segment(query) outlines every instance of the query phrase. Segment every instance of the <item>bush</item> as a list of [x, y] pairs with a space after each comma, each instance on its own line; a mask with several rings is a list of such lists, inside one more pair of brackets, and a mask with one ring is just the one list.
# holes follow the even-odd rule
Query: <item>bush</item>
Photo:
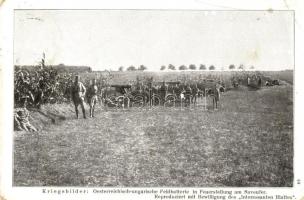
[[190, 64], [192, 65], [189, 65], [189, 69], [192, 70], [196, 70], [196, 66], [194, 64]]
[[185, 65], [181, 65], [179, 68], [179, 70], [187, 70], [187, 67]]
[[209, 68], [209, 70], [215, 70], [215, 68], [212, 64]]
[[202, 70], [206, 70], [206, 66], [202, 64], [201, 64], [199, 69]]
[[133, 66], [129, 66], [127, 69], [127, 71], [136, 71], [136, 68]]

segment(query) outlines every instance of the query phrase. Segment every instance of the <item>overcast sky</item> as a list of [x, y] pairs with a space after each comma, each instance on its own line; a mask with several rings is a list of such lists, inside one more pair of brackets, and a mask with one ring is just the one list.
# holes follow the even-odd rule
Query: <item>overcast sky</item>
[[230, 64], [250, 66], [252, 65], [261, 70], [294, 69], [294, 52], [293, 13], [289, 11], [186, 11], [145, 11], [123, 10], [18, 10], [15, 13], [14, 60], [17, 65], [37, 64], [41, 58], [44, 51], [46, 55], [46, 64], [84, 65], [89, 66], [96, 70], [110, 69], [115, 70], [120, 66], [126, 67], [133, 65], [137, 67], [142, 64], [146, 66], [151, 70], [159, 70], [161, 65], [172, 64], [176, 66], [194, 64], [215, 65], [216, 69], [227, 68]]

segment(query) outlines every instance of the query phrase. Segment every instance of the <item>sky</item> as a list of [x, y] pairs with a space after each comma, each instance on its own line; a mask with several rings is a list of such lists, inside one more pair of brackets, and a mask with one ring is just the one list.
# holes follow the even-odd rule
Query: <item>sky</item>
[[227, 69], [230, 64], [238, 66], [242, 64], [247, 67], [253, 66], [260, 70], [278, 70], [294, 68], [294, 29], [293, 12], [289, 11], [193, 11], [171, 10], [15, 10], [14, 25], [14, 65], [34, 65], [39, 62], [44, 51], [46, 57], [45, 61], [47, 65], [55, 65], [59, 64], [81, 66], [89, 66], [94, 70], [116, 70], [122, 65], [125, 69], [131, 65], [137, 67], [143, 64], [153, 71], [159, 70], [161, 66], [172, 64], [176, 66], [194, 64], [198, 66], [202, 64], [208, 66], [213, 65], [218, 69]]

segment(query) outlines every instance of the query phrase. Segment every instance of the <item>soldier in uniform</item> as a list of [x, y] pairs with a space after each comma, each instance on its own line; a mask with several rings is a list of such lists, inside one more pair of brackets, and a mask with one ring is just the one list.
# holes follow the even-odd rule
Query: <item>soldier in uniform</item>
[[256, 77], [258, 78], [258, 87], [261, 87], [262, 85], [262, 80], [260, 76]]
[[187, 84], [185, 88], [185, 96], [186, 106], [189, 105], [190, 107], [191, 100], [192, 88], [191, 90], [190, 84]]
[[27, 131], [36, 132], [37, 130], [34, 126], [30, 124], [29, 119], [30, 114], [27, 108], [26, 109], [27, 103], [27, 99], [30, 97], [26, 96], [22, 98], [22, 104], [23, 104], [22, 108], [18, 108], [15, 110], [14, 117], [14, 123], [17, 130], [23, 130]]
[[82, 109], [83, 114], [83, 118], [86, 118], [85, 110], [84, 105], [84, 98], [86, 93], [86, 89], [82, 82], [79, 81], [79, 75], [75, 76], [75, 80], [73, 85], [72, 88], [72, 98], [75, 108], [76, 116], [78, 120], [78, 105], [80, 105]]
[[218, 108], [218, 103], [220, 99], [220, 95], [219, 86], [220, 85], [216, 84], [213, 89], [212, 93], [213, 97], [212, 100], [213, 98], [213, 109], [217, 110]]
[[160, 88], [161, 103], [161, 105], [164, 105], [165, 101], [166, 93], [166, 87], [165, 82], [164, 80]]
[[250, 86], [251, 84], [251, 79], [248, 75], [247, 80], [247, 86]]
[[199, 90], [197, 84], [192, 84], [194, 85], [190, 86], [191, 90], [192, 90], [191, 95], [192, 93], [191, 99], [191, 103], [192, 103], [196, 104], [197, 100], [197, 98]]
[[95, 107], [98, 101], [97, 92], [98, 94], [98, 88], [96, 83], [96, 79], [94, 79], [92, 83], [92, 84], [88, 90], [88, 98], [90, 109], [90, 117], [94, 117], [94, 113]]

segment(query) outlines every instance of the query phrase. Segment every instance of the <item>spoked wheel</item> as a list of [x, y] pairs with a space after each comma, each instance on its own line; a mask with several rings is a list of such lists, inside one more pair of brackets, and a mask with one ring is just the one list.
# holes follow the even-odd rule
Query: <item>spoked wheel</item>
[[177, 96], [173, 95], [170, 94], [166, 96], [164, 106], [167, 107], [174, 107], [176, 102], [176, 97]]
[[116, 98], [117, 106], [117, 107], [122, 108], [128, 108], [130, 105], [130, 99], [128, 97], [122, 96], [120, 96]]
[[117, 103], [116, 98], [113, 94], [113, 96], [110, 96], [105, 99], [105, 105], [108, 107], [117, 107]]
[[152, 99], [152, 106], [159, 106], [161, 103], [161, 99], [159, 95], [157, 95], [153, 94], [152, 97], [151, 101]]
[[138, 95], [133, 98], [132, 107], [143, 107], [144, 105], [144, 96], [142, 95]]

